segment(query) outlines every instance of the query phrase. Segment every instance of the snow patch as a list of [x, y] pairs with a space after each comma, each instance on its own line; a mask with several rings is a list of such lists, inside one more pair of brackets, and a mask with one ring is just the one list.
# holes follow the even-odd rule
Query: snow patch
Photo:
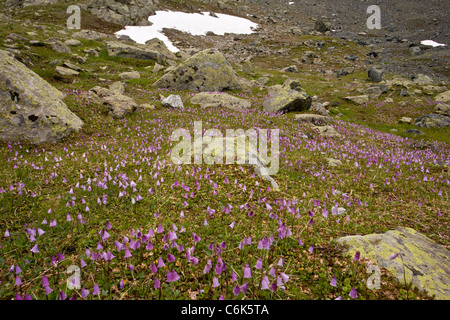
[[195, 13], [190, 13], [167, 11], [156, 11], [154, 15], [149, 17], [148, 20], [153, 23], [151, 26], [126, 26], [125, 29], [116, 32], [116, 36], [126, 35], [138, 43], [144, 44], [148, 40], [155, 38], [162, 40], [170, 51], [175, 52], [180, 51], [172, 43], [162, 32], [163, 28], [175, 29], [181, 31], [189, 33], [193, 35], [205, 35], [209, 30], [217, 35], [224, 35], [225, 33], [244, 34], [251, 34], [258, 25], [247, 19], [229, 15], [216, 13], [216, 17], [211, 16], [209, 12]]
[[421, 44], [434, 47], [442, 46], [446, 46], [446, 44], [444, 44], [438, 43], [432, 40], [425, 40], [421, 41]]

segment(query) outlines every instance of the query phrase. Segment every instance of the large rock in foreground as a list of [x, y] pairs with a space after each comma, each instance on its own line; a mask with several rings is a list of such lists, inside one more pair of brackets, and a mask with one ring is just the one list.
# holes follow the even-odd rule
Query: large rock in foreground
[[172, 70], [168, 72], [153, 84], [158, 88], [168, 88], [178, 90], [189, 90], [199, 92], [215, 91], [217, 92], [229, 90], [237, 90], [241, 89], [238, 77], [232, 67], [222, 54], [217, 49], [207, 49], [196, 54]]
[[[380, 267], [388, 269], [392, 274], [400, 283], [404, 283], [404, 271], [405, 269], [406, 281], [410, 282], [421, 290], [425, 290], [428, 294], [433, 295], [440, 299], [450, 299], [450, 254], [447, 249], [411, 228], [398, 227], [383, 234], [371, 234], [364, 236], [348, 236], [337, 239], [337, 243], [348, 246], [347, 254], [353, 258], [356, 251], [360, 252], [361, 257], [367, 258], [377, 263]], [[400, 253], [401, 257], [391, 260], [388, 258], [395, 253]], [[401, 258], [403, 259], [404, 267], [403, 266]]]
[[197, 94], [190, 99], [191, 104], [197, 104], [202, 105], [200, 106], [204, 108], [213, 107], [224, 107], [230, 109], [238, 110], [242, 110], [251, 108], [251, 102], [225, 93], [211, 93], [203, 92]]
[[276, 85], [269, 88], [269, 96], [263, 103], [263, 110], [267, 112], [280, 112], [303, 111], [308, 110], [311, 106], [312, 102], [312, 98], [301, 87], [300, 83], [296, 81], [291, 79], [287, 79], [283, 85]]
[[10, 141], [19, 140], [25, 140], [37, 143], [58, 142], [72, 132], [77, 131], [82, 127], [83, 123], [79, 117], [70, 111], [62, 100], [63, 94], [21, 63], [9, 56], [6, 51], [0, 50], [0, 140]]

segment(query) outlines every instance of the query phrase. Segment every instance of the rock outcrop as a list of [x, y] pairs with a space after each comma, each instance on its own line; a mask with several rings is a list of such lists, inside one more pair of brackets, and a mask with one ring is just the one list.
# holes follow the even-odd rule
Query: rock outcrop
[[0, 139], [5, 141], [26, 140], [35, 143], [59, 142], [63, 138], [67, 136], [72, 132], [81, 129], [83, 122], [79, 117], [70, 111], [62, 100], [64, 96], [61, 92], [56, 89], [20, 62], [10, 57], [6, 51], [0, 50]]
[[148, 21], [148, 17], [155, 14], [157, 0], [130, 0], [126, 1], [120, 0], [116, 1], [112, 0], [93, 0], [87, 5], [87, 9], [94, 15], [106, 21], [125, 26], [126, 25], [144, 26], [152, 24]]

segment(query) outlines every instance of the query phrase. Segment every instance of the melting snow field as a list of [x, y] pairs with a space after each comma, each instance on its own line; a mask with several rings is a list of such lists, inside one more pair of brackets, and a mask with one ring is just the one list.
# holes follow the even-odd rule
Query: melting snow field
[[252, 33], [257, 24], [247, 19], [229, 15], [216, 13], [217, 17], [210, 16], [209, 12], [197, 13], [190, 13], [166, 11], [156, 11], [155, 15], [149, 17], [149, 21], [154, 24], [150, 26], [126, 26], [125, 29], [117, 32], [116, 36], [126, 35], [138, 43], [144, 44], [148, 40], [155, 38], [162, 40], [170, 51], [175, 52], [180, 51], [172, 43], [162, 32], [162, 28], [168, 28], [175, 29], [195, 35], [205, 35], [209, 30], [218, 35], [222, 35], [226, 33], [244, 34], [248, 34]]
[[437, 47], [440, 46], [446, 46], [446, 44], [444, 44], [438, 43], [432, 40], [424, 40], [420, 42], [422, 43], [421, 44], [429, 46]]

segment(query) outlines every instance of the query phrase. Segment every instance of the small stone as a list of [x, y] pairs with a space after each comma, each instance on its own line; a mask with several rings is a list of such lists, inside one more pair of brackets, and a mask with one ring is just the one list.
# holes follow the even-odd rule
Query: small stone
[[65, 67], [58, 66], [57, 65], [56, 70], [60, 75], [67, 76], [78, 76], [79, 74], [79, 72]]
[[140, 77], [140, 76], [139, 72], [135, 71], [131, 71], [133, 72], [124, 72], [119, 74], [119, 76], [122, 80], [133, 79], [139, 79]]
[[425, 133], [419, 130], [415, 129], [412, 129], [404, 131], [404, 133], [408, 133], [420, 135], [424, 135]]
[[69, 39], [65, 41], [64, 40], [64, 44], [70, 47], [71, 46], [73, 47], [77, 46], [81, 46], [82, 44], [79, 40], [73, 39]]
[[419, 55], [421, 54], [421, 50], [420, 47], [416, 46], [412, 46], [414, 47], [410, 47], [409, 51], [411, 55]]
[[181, 97], [178, 95], [170, 95], [170, 96], [166, 98], [161, 101], [162, 105], [166, 107], [170, 107], [174, 108], [183, 109], [184, 107]]
[[357, 96], [348, 96], [343, 99], [345, 99], [353, 102], [359, 105], [364, 104], [369, 102], [369, 96], [367, 95], [361, 95]]
[[283, 69], [285, 72], [298, 73], [298, 68], [294, 65], [287, 67]]
[[399, 123], [402, 123], [411, 124], [413, 119], [409, 117], [403, 117], [399, 119]]

